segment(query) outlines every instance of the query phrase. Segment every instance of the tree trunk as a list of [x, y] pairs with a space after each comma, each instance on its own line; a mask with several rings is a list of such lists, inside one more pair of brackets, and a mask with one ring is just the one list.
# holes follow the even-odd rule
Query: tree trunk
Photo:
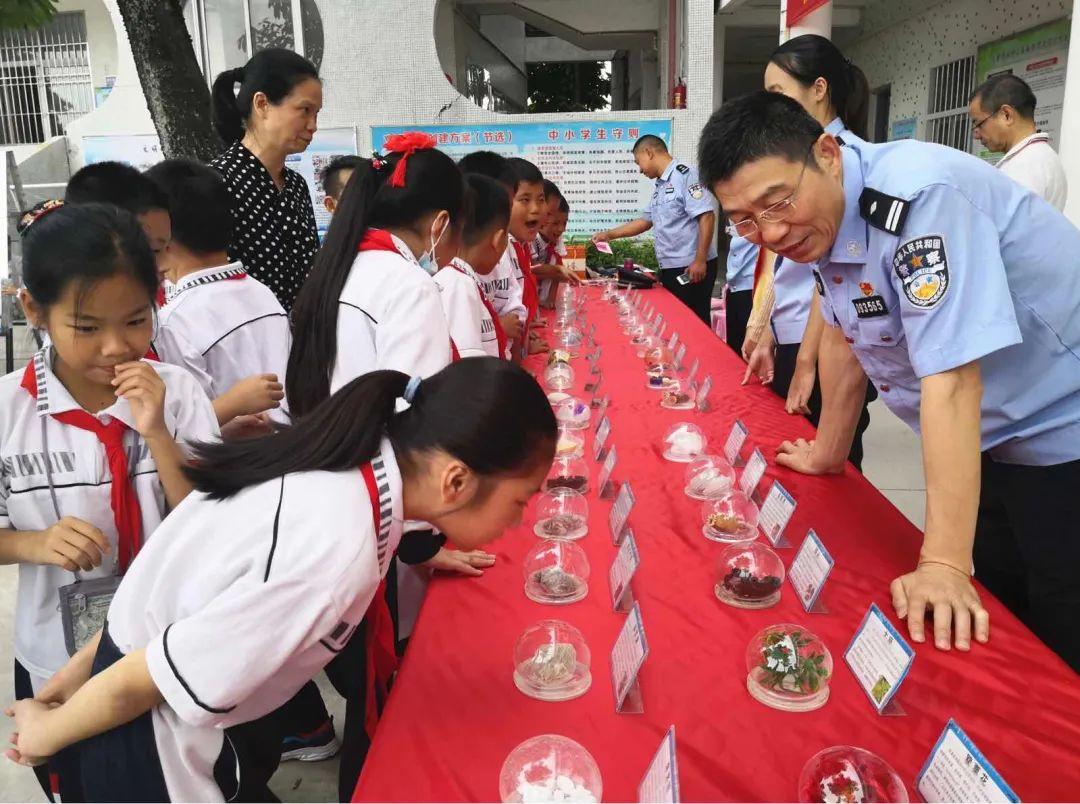
[[207, 162], [219, 154], [224, 147], [212, 125], [209, 90], [199, 67], [178, 0], [116, 0], [124, 22], [142, 88], [166, 158], [185, 157]]

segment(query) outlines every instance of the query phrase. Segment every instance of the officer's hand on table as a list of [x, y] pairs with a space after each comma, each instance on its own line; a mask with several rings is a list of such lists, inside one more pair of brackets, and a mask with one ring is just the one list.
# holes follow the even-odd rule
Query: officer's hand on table
[[744, 340], [741, 351], [741, 355], [745, 362], [749, 362], [753, 353], [757, 346], [758, 341], [747, 336]]
[[776, 460], [778, 464], [804, 474], [812, 475], [835, 474], [843, 472], [843, 464], [836, 468], [831, 468], [815, 459], [814, 450], [815, 441], [800, 438], [793, 441], [783, 441], [776, 450]]
[[694, 260], [687, 269], [687, 273], [691, 283], [698, 283], [704, 280], [706, 275], [706, 260]]
[[493, 566], [495, 562], [495, 556], [482, 550], [466, 551], [453, 550], [442, 547], [436, 555], [423, 564], [428, 567], [437, 571], [450, 572], [468, 576], [483, 576], [483, 569]]
[[774, 378], [774, 352], [772, 343], [763, 341], [756, 346], [751, 355], [741, 385], [747, 385], [752, 376], [757, 376], [763, 385], [770, 384]]
[[983, 607], [969, 575], [949, 565], [937, 563], [921, 563], [915, 570], [894, 580], [891, 585], [892, 602], [898, 617], [907, 619], [909, 632], [914, 642], [925, 642], [925, 615], [932, 612], [934, 644], [939, 650], [950, 650], [950, 636], [959, 650], [969, 651], [974, 625], [974, 638], [983, 644], [989, 640], [989, 614]]
[[786, 412], [790, 414], [798, 414], [809, 415], [811, 411], [807, 405], [812, 394], [816, 378], [816, 366], [812, 364], [797, 363], [795, 371], [790, 385], [786, 403]]

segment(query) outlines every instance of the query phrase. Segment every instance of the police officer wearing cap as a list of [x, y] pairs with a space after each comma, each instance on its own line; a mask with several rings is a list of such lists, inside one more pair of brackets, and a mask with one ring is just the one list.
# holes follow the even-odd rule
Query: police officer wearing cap
[[593, 243], [640, 235], [650, 229], [655, 229], [655, 246], [662, 284], [709, 326], [711, 322], [711, 297], [717, 274], [717, 251], [714, 239], [716, 211], [715, 199], [699, 180], [696, 169], [672, 157], [662, 139], [652, 135], [643, 135], [634, 145], [633, 154], [640, 171], [655, 182], [652, 198], [640, 218], [611, 230], [594, 234]]
[[927, 525], [917, 566], [891, 583], [892, 603], [916, 642], [924, 641], [924, 616], [931, 614], [936, 647], [969, 650], [972, 634], [979, 643], [989, 640], [989, 618], [970, 577], [974, 575], [1074, 669], [1080, 670], [1080, 632], [1073, 621], [1080, 606], [1080, 317], [1075, 311], [1080, 294], [1080, 231], [1053, 207], [980, 160], [954, 149], [911, 140], [878, 145], [854, 142], [841, 147], [793, 99], [763, 91], [729, 102], [713, 115], [701, 136], [699, 165], [737, 231], [795, 262], [811, 263], [826, 326], [819, 355], [824, 410], [815, 442], [783, 442], [777, 462], [808, 474], [842, 472], [869, 376], [890, 408], [920, 434], [927, 482]]

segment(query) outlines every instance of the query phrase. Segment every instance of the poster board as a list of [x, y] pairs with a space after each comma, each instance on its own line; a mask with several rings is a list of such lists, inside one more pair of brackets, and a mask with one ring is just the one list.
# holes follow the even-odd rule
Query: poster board
[[654, 184], [639, 172], [631, 151], [634, 141], [646, 134], [656, 135], [672, 148], [672, 119], [591, 121], [548, 123], [494, 123], [487, 125], [451, 125], [429, 126], [401, 125], [372, 127], [372, 144], [380, 149], [388, 136], [409, 131], [423, 131], [436, 137], [439, 148], [456, 160], [475, 150], [491, 150], [508, 157], [521, 157], [534, 163], [545, 177], [557, 185], [571, 208], [565, 236], [591, 235], [595, 231], [610, 229], [640, 216], [650, 201]]
[[[330, 217], [323, 203], [325, 196], [322, 185], [322, 171], [333, 158], [340, 155], [357, 154], [356, 131], [354, 127], [319, 129], [305, 152], [286, 157], [286, 165], [300, 174], [308, 184], [320, 238], [324, 236]], [[143, 170], [164, 159], [157, 135], [108, 135], [84, 137], [82, 141], [84, 164], [91, 164], [103, 161], [121, 161]]]
[[[996, 74], [1010, 73], [1019, 77], [1029, 84], [1036, 97], [1035, 123], [1037, 128], [1049, 134], [1051, 146], [1058, 150], [1060, 143], [1061, 122], [1070, 34], [1070, 20], [1066, 18], [1021, 32], [998, 41], [979, 46], [976, 59], [976, 86]], [[996, 162], [1003, 155], [986, 151], [977, 141], [973, 143], [974, 154], [985, 160]]]

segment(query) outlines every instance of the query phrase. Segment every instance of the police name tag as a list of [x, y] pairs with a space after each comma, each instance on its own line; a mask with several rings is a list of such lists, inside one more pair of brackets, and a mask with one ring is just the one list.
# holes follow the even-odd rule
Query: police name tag
[[634, 496], [629, 481], [624, 481], [609, 513], [609, 524], [614, 544], [619, 544], [622, 535], [635, 502]]
[[614, 691], [617, 712], [641, 713], [643, 709], [638, 681], [638, 674], [648, 654], [649, 649], [643, 625], [639, 603], [635, 603], [627, 618], [611, 652], [612, 687]]
[[874, 295], [866, 297], [852, 300], [857, 317], [861, 319], [867, 319], [886, 316], [889, 313], [884, 300], [880, 295]]
[[594, 459], [598, 461], [602, 458], [606, 444], [611, 432], [611, 424], [608, 416], [603, 416], [597, 428], [594, 440]]
[[740, 488], [747, 496], [751, 496], [764, 473], [767, 465], [766, 460], [760, 449], [755, 449], [747, 463], [740, 478]]
[[712, 380], [711, 375], [704, 378], [698, 393], [696, 404], [699, 411], [706, 411], [708, 408], [708, 397], [712, 388]]
[[774, 547], [791, 547], [783, 537], [783, 533], [795, 510], [796, 502], [790, 493], [778, 482], [774, 481], [772, 486], [761, 506], [759, 518], [759, 528], [770, 541]]
[[1019, 798], [955, 721], [950, 719], [916, 779], [916, 788], [925, 801], [931, 804], [960, 801], [986, 803], [1020, 802]]
[[667, 347], [669, 351], [673, 351], [676, 347], [679, 341], [679, 336], [676, 330], [672, 335], [668, 343]]
[[614, 611], [629, 611], [632, 596], [630, 584], [640, 564], [640, 558], [632, 530], [628, 530], [624, 538], [609, 572], [609, 579]]
[[604, 496], [613, 471], [617, 461], [617, 454], [615, 446], [612, 446], [601, 468], [598, 479], [598, 495]]
[[788, 579], [807, 613], [827, 613], [820, 601], [821, 591], [835, 563], [814, 530], [810, 528], [788, 571]]
[[680, 800], [679, 781], [676, 751], [675, 726], [672, 725], [663, 739], [638, 788], [638, 804], [677, 804]]
[[914, 660], [915, 653], [875, 603], [871, 605], [844, 655], [845, 660], [877, 712], [881, 714], [893, 713], [902, 714], [902, 710], [896, 706], [891, 713], [886, 711], [907, 675]]
[[727, 461], [734, 466], [739, 458], [742, 448], [748, 436], [748, 429], [740, 420], [736, 420], [729, 435], [724, 447], [724, 454]]

